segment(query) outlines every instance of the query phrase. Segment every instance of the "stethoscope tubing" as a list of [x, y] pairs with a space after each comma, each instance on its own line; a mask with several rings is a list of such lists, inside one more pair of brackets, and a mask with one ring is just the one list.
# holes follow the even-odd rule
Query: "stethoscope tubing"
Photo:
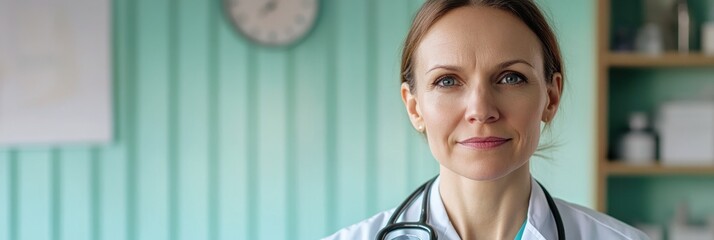
[[[390, 218], [387, 223], [386, 226], [379, 231], [377, 237], [378, 240], [384, 240], [389, 232], [400, 229], [420, 229], [426, 231], [430, 235], [431, 239], [437, 239], [437, 235], [433, 229], [428, 223], [429, 201], [430, 199], [431, 187], [438, 175], [422, 185], [409, 195], [409, 197], [399, 205]], [[565, 232], [561, 216], [554, 201], [551, 196], [539, 181], [535, 181], [543, 191], [557, 227], [558, 240], [565, 240]], [[396, 223], [399, 216], [403, 215], [407, 208], [417, 199], [420, 194], [423, 197], [419, 220], [418, 222], [404, 222]]]

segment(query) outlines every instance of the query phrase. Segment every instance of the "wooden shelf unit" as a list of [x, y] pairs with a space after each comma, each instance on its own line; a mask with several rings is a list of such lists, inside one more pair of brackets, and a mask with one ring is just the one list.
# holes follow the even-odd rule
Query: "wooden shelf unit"
[[710, 67], [714, 66], [714, 56], [710, 56], [699, 53], [682, 54], [674, 52], [670, 52], [659, 55], [648, 55], [632, 53], [606, 53], [604, 57], [607, 65], [610, 67]]
[[639, 165], [634, 165], [617, 162], [618, 161], [612, 162], [608, 160], [602, 160], [606, 165], [602, 168], [608, 176], [647, 176], [670, 175], [714, 175], [714, 166], [667, 166], [659, 164]]
[[633, 53], [614, 52], [610, 51], [610, 27], [612, 14], [611, 9], [611, 0], [598, 0], [596, 13], [597, 49], [596, 72], [597, 76], [596, 111], [596, 158], [598, 162], [596, 170], [596, 210], [607, 213], [608, 191], [608, 180], [610, 177], [635, 176], [714, 176], [714, 166], [707, 167], [693, 166], [664, 166], [660, 164], [637, 166], [624, 164], [608, 158], [608, 118], [610, 113], [608, 108], [610, 75], [610, 69], [640, 68], [647, 69], [680, 68], [699, 67], [714, 68], [714, 57], [694, 52], [683, 54], [675, 52], [668, 52], [655, 56]]

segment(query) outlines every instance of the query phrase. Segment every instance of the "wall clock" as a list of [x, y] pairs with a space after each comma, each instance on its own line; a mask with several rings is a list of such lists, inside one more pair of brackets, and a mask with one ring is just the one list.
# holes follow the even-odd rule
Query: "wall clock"
[[300, 40], [308, 34], [315, 24], [319, 10], [319, 0], [224, 0], [226, 12], [236, 29], [249, 39], [260, 44], [268, 46], [285, 46], [293, 44]]

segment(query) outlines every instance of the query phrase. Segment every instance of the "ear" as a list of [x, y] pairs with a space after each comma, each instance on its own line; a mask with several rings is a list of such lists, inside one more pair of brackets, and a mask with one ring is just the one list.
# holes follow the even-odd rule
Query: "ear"
[[541, 120], [546, 123], [552, 121], [558, 109], [560, 102], [562, 92], [563, 88], [563, 77], [561, 73], [554, 73], [551, 80], [551, 83], [546, 85], [547, 93], [547, 100], [546, 105], [543, 111]]
[[406, 82], [401, 84], [401, 93], [402, 99], [408, 114], [410, 120], [413, 126], [417, 131], [422, 132], [424, 131], [426, 127], [424, 124], [420, 109], [417, 101], [416, 94], [411, 92], [409, 86]]

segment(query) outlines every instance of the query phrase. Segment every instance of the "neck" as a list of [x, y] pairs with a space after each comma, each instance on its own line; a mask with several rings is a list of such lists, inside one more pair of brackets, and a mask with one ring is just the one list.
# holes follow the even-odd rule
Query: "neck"
[[469, 179], [452, 172], [445, 167], [441, 167], [440, 174], [440, 194], [450, 220], [461, 239], [513, 239], [527, 217], [531, 186], [531, 179], [528, 164], [524, 164], [522, 167], [499, 179], [487, 181], [477, 181]]

